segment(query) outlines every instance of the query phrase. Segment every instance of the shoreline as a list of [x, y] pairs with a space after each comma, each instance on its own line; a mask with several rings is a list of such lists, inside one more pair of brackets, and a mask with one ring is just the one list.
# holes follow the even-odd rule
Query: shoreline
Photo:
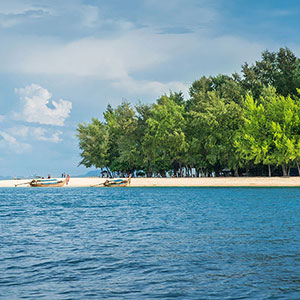
[[[231, 177], [187, 178], [131, 178], [131, 182], [130, 187], [300, 187], [300, 177]], [[68, 185], [65, 185], [64, 188], [73, 187], [91, 187], [95, 185], [103, 183], [107, 178], [92, 177], [76, 178], [71, 177]], [[27, 183], [32, 179], [24, 179], [20, 180], [0, 180], [0, 187], [15, 187], [16, 183], [20, 187], [28, 187], [28, 184], [21, 185], [19, 184]]]

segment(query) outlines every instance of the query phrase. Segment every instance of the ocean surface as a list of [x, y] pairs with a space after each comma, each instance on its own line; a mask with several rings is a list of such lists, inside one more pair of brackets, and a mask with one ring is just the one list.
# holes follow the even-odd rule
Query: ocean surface
[[1, 188], [0, 195], [0, 299], [10, 300], [19, 299], [195, 299], [300, 299], [300, 188], [69, 188], [61, 189]]

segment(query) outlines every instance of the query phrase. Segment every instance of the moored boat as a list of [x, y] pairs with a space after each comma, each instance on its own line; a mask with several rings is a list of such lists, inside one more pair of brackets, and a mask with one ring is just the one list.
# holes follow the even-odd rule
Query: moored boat
[[32, 187], [63, 187], [65, 185], [66, 181], [66, 180], [48, 179], [34, 179], [28, 184]]
[[125, 187], [129, 185], [130, 183], [130, 177], [128, 180], [124, 179], [107, 180], [102, 184], [106, 187]]

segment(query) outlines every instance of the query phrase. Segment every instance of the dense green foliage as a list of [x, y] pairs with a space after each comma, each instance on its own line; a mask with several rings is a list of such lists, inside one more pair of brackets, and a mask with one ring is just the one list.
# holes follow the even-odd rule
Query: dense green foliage
[[229, 173], [238, 176], [242, 174], [249, 175], [289, 175], [291, 168], [297, 167], [299, 172], [300, 152], [300, 101], [299, 97], [300, 79], [300, 61], [289, 49], [283, 48], [276, 52], [263, 51], [261, 60], [250, 66], [246, 62], [242, 67], [241, 76], [235, 73], [231, 76], [223, 75], [203, 77], [193, 83], [190, 88], [190, 98], [185, 100], [181, 92], [161, 96], [154, 104], [148, 105], [140, 103], [134, 107], [127, 102], [123, 102], [114, 109], [109, 105], [104, 113], [104, 122], [92, 118], [91, 124], [80, 124], [77, 128], [82, 160], [80, 164], [90, 167], [102, 168], [119, 175], [131, 174], [153, 176], [221, 176]]

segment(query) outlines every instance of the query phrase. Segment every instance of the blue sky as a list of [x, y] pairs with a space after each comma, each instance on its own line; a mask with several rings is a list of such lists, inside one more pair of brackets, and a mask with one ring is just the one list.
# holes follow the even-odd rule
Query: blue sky
[[0, 2], [0, 176], [24, 176], [69, 173], [73, 175], [86, 173], [86, 168], [76, 166], [80, 160], [76, 130], [78, 122], [89, 122], [93, 116], [101, 119], [108, 102], [115, 106], [125, 99], [133, 103], [140, 101], [149, 103], [170, 90], [177, 91], [182, 90], [186, 95], [191, 82], [205, 75], [229, 74], [240, 71], [240, 65], [246, 61], [251, 63], [260, 58], [261, 52], [266, 49], [275, 50], [287, 46], [300, 57], [300, 42], [298, 36], [300, 5], [299, 1], [257, 0], [250, 1], [242, 0], [134, 0], [130, 1], [70, 0], [11, 0]]

